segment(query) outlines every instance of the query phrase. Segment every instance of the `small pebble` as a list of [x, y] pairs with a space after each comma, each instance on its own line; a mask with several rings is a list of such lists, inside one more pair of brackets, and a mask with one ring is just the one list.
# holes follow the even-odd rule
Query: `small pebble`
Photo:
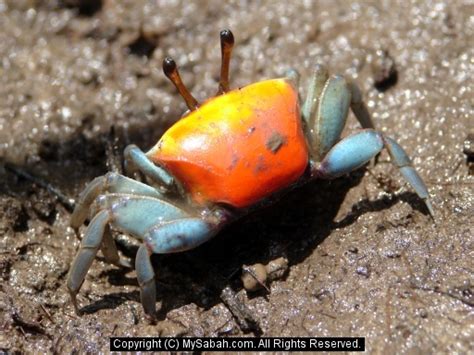
[[383, 92], [397, 84], [398, 78], [398, 74], [394, 60], [386, 50], [378, 50], [372, 63], [372, 69], [374, 84], [375, 87], [378, 91]]
[[356, 268], [356, 273], [367, 278], [370, 276], [370, 272], [368, 268], [369, 267], [364, 266], [360, 266]]
[[263, 264], [255, 264], [250, 266], [245, 267], [241, 278], [244, 288], [248, 291], [255, 291], [262, 288], [265, 284], [267, 280], [267, 276], [268, 276], [266, 268]]

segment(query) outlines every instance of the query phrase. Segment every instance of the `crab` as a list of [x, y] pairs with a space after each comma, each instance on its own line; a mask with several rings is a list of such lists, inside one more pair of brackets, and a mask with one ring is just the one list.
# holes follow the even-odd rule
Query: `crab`
[[[135, 258], [135, 267], [140, 288], [140, 296], [145, 314], [153, 319], [155, 315], [156, 294], [155, 273], [150, 260], [150, 255], [181, 252], [194, 248], [214, 237], [223, 227], [254, 210], [265, 206], [294, 188], [316, 179], [333, 179], [350, 172], [364, 165], [386, 148], [405, 179], [425, 203], [429, 213], [433, 214], [427, 188], [400, 145], [383, 133], [375, 129], [358, 86], [338, 75], [330, 76], [323, 66], [315, 66], [304, 102], [300, 103], [298, 91], [299, 74], [292, 68], [285, 77], [257, 82], [231, 91], [229, 84], [229, 64], [235, 38], [230, 30], [222, 30], [220, 34], [222, 60], [219, 87], [216, 95], [200, 105], [183, 84], [174, 60], [168, 57], [163, 62], [163, 70], [184, 99], [189, 110], [170, 128], [166, 131], [156, 145], [145, 153], [133, 144], [124, 150], [125, 170], [129, 177], [138, 172], [146, 178], [147, 183], [113, 172], [96, 178], [81, 193], [71, 219], [71, 225], [76, 231], [91, 216], [79, 249], [68, 274], [67, 285], [76, 312], [80, 314], [76, 296], [97, 253], [100, 248], [106, 260], [117, 265], [128, 265], [119, 255], [110, 231], [111, 227], [142, 241]], [[362, 127], [361, 131], [340, 139], [350, 108]]]

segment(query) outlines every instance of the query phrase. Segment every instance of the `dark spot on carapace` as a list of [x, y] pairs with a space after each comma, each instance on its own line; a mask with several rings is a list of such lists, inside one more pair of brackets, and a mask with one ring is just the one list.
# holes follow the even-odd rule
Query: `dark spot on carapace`
[[256, 129], [256, 127], [254, 126], [250, 127], [249, 127], [247, 131], [249, 135], [253, 133]]
[[287, 142], [286, 137], [281, 135], [279, 132], [274, 132], [267, 141], [266, 144], [266, 148], [272, 152], [274, 154], [276, 154], [281, 147]]
[[229, 171], [233, 170], [237, 165], [240, 159], [236, 154], [233, 154], [231, 163], [228, 168]]
[[254, 170], [255, 175], [257, 175], [260, 173], [264, 171], [268, 168], [266, 164], [265, 159], [261, 154], [258, 158], [258, 160], [254, 167], [253, 172]]

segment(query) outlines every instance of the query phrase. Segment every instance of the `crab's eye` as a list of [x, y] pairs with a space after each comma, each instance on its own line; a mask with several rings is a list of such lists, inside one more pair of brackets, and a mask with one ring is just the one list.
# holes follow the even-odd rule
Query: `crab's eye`
[[230, 62], [231, 54], [234, 44], [234, 38], [233, 34], [229, 29], [225, 29], [220, 32], [221, 46], [221, 72], [219, 86], [218, 94], [220, 94], [229, 91], [229, 66]]
[[191, 111], [196, 109], [199, 105], [197, 100], [196, 100], [185, 86], [181, 79], [176, 63], [171, 57], [166, 57], [163, 61], [163, 69], [164, 73], [170, 80], [175, 86], [185, 101], [187, 106]]

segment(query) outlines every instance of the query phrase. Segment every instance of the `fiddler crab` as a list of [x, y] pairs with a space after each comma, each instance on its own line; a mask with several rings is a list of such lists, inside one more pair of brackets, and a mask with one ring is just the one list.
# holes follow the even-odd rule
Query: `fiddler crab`
[[[235, 38], [230, 30], [222, 30], [220, 34], [222, 61], [218, 94], [200, 105], [182, 82], [174, 60], [167, 57], [163, 62], [163, 70], [184, 99], [189, 109], [178, 122], [165, 132], [157, 144], [145, 153], [133, 144], [124, 150], [125, 167], [128, 174], [141, 172], [152, 185], [115, 173], [109, 173], [93, 180], [80, 195], [71, 219], [71, 226], [77, 231], [90, 214], [91, 219], [69, 272], [67, 284], [75, 309], [79, 313], [76, 296], [100, 247], [106, 260], [117, 265], [127, 265], [119, 256], [109, 226], [143, 241], [136, 254], [135, 265], [144, 313], [154, 319], [156, 298], [155, 274], [150, 259], [151, 254], [175, 253], [192, 249], [214, 237], [224, 226], [255, 209], [270, 204], [275, 198], [296, 187], [318, 178], [333, 179], [363, 166], [385, 148], [404, 177], [433, 214], [426, 186], [411, 164], [410, 159], [398, 143], [375, 129], [358, 87], [339, 75], [329, 76], [326, 69], [317, 65], [312, 76], [305, 101], [301, 105], [298, 94], [299, 74], [294, 70], [289, 70], [285, 78], [270, 79], [232, 90], [229, 86], [229, 64]], [[340, 140], [350, 107], [363, 129]]]

